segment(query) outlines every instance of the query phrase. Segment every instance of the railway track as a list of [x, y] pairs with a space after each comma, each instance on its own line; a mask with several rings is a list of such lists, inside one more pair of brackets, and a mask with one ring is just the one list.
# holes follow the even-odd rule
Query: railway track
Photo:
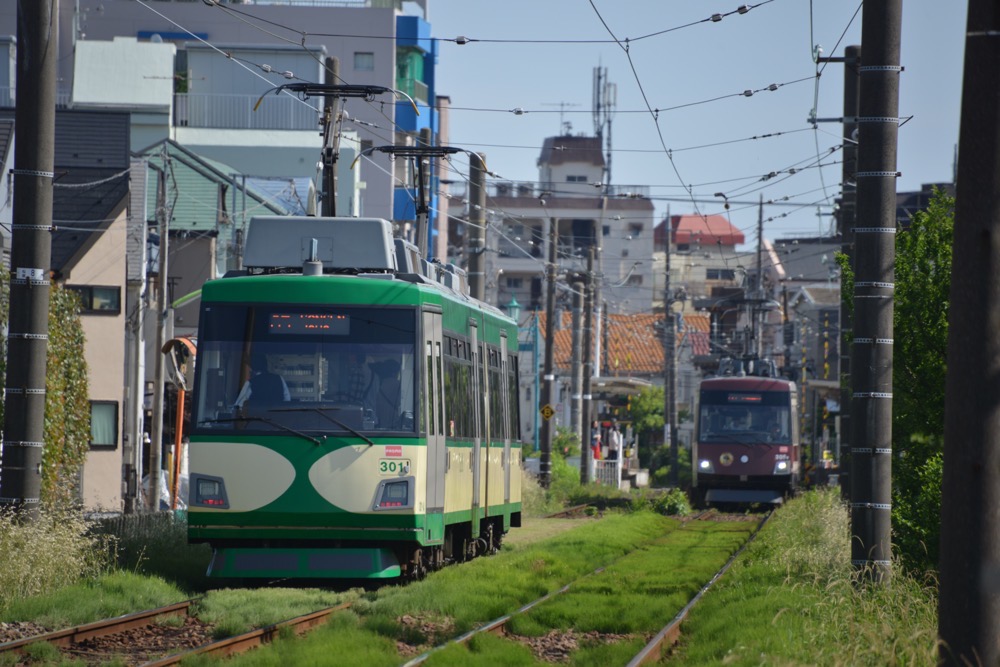
[[[773, 510], [767, 513], [742, 546], [730, 556], [726, 562], [665, 627], [658, 632], [627, 665], [633, 667], [654, 663], [661, 658], [665, 650], [676, 644], [680, 637], [680, 626], [697, 603], [716, 581], [724, 575], [739, 556], [754, 539], [773, 514]], [[508, 624], [517, 616], [525, 613], [543, 603], [566, 593], [585, 579], [598, 575], [610, 568], [613, 563], [594, 570], [564, 586], [524, 605], [512, 613], [500, 617], [449, 641], [439, 645], [404, 663], [403, 667], [415, 667], [425, 662], [435, 653], [453, 644], [466, 644], [476, 636], [488, 633], [501, 636], [508, 635]], [[709, 509], [686, 519], [684, 523], [718, 515], [717, 510]], [[566, 511], [575, 511], [587, 506], [583, 505]], [[629, 557], [627, 553], [619, 560]]]
[[[101, 664], [114, 660], [130, 665], [172, 665], [196, 655], [229, 656], [269, 643], [287, 628], [300, 635], [324, 623], [335, 613], [350, 607], [350, 602], [334, 606], [233, 637], [211, 641], [212, 628], [194, 618], [193, 608], [199, 600], [189, 600], [172, 605], [0, 644], [0, 654], [24, 651], [31, 643], [44, 642], [56, 647], [67, 657], [76, 658], [91, 664]], [[656, 662], [679, 638], [681, 625], [691, 610], [715, 582], [725, 574], [735, 560], [753, 540], [770, 517], [770, 512], [759, 523], [743, 544], [671, 620], [628, 664], [641, 665]], [[579, 577], [575, 580], [524, 605], [511, 613], [484, 624], [476, 629], [428, 650], [406, 663], [406, 667], [419, 665], [439, 650], [453, 644], [465, 644], [479, 634], [512, 635], [507, 626], [513, 619], [548, 601], [564, 595], [592, 577], [596, 577], [630, 556], [630, 552]], [[684, 520], [682, 525], [719, 515], [716, 510], [707, 510]], [[585, 506], [568, 509], [577, 512]]]
[[[196, 655], [228, 656], [243, 652], [270, 642], [286, 628], [301, 635], [326, 622], [332, 614], [350, 607], [350, 603], [341, 604], [225, 639], [211, 641], [211, 629], [191, 616], [192, 605], [198, 600], [189, 600], [171, 605], [0, 644], [0, 655], [23, 652], [29, 645], [44, 642], [56, 647], [69, 657], [74, 657], [90, 663], [99, 663], [117, 659], [131, 665], [143, 665], [147, 667], [173, 665]], [[179, 619], [179, 624], [169, 619]]]

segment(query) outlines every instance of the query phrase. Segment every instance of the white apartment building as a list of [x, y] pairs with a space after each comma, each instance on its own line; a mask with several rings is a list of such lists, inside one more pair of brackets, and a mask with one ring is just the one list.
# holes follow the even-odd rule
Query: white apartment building
[[[590, 249], [594, 248], [600, 300], [613, 313], [649, 312], [653, 297], [653, 245], [654, 207], [646, 186], [604, 186], [604, 159], [599, 138], [565, 135], [545, 139], [538, 162], [539, 179], [538, 183], [499, 181], [488, 184], [487, 247], [485, 266], [487, 300], [504, 307], [514, 299], [527, 311], [544, 308], [544, 268], [549, 256], [550, 233], [554, 225], [558, 231], [557, 256], [561, 284], [569, 283], [573, 273], [585, 272]], [[559, 303], [570, 307], [569, 293], [560, 289]]]

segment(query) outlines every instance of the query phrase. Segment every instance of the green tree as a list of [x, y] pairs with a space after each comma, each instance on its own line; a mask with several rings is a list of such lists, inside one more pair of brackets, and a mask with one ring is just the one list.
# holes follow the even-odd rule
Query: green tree
[[637, 440], [638, 451], [641, 465], [649, 466], [656, 449], [662, 444], [662, 433], [664, 425], [664, 389], [660, 387], [651, 387], [643, 389], [638, 395], [632, 397], [629, 410]]
[[932, 569], [937, 562], [943, 445], [948, 301], [952, 263], [952, 249], [955, 200], [942, 191], [936, 191], [927, 209], [914, 215], [909, 229], [898, 234], [896, 242], [893, 395], [893, 447], [897, 455], [893, 462], [893, 506], [894, 540], [908, 565]]
[[[79, 472], [85, 460], [90, 440], [90, 419], [89, 390], [79, 298], [75, 293], [53, 284], [50, 294], [47, 355], [46, 398], [43, 434], [45, 445], [42, 457], [42, 481], [41, 500], [48, 504], [71, 502], [77, 496]], [[6, 334], [9, 311], [9, 273], [0, 270], [0, 331], [5, 332], [0, 342], [0, 382], [5, 383], [7, 342]], [[0, 403], [0, 429], [3, 424], [3, 405]]]
[[[948, 296], [950, 284], [955, 199], [936, 189], [927, 210], [915, 213], [908, 229], [899, 233], [896, 240], [893, 364], [893, 542], [906, 566], [916, 569], [931, 569], [936, 567], [939, 537], [943, 446]], [[841, 289], [853, 295], [853, 273], [844, 255], [837, 255], [842, 271]]]

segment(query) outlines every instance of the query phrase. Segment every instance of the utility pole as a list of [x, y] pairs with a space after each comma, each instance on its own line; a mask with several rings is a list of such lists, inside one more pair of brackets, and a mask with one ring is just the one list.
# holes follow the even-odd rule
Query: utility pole
[[[545, 406], [553, 406], [555, 392], [554, 357], [555, 313], [555, 288], [557, 264], [558, 221], [550, 217], [549, 258], [546, 268], [547, 289], [546, 308], [545, 354], [544, 359], [543, 394]], [[545, 419], [542, 425], [542, 435], [540, 465], [540, 482], [543, 488], [548, 488], [551, 474], [551, 456], [553, 436], [553, 426], [551, 417]]]
[[29, 521], [37, 520], [40, 496], [45, 402], [53, 190], [56, 65], [58, 57], [58, 0], [20, 0], [18, 4], [16, 109], [15, 114], [15, 149], [10, 302], [2, 466], [0, 470], [0, 505], [16, 509]]
[[[846, 265], [854, 271], [854, 227], [856, 223], [857, 201], [856, 173], [857, 169], [857, 127], [858, 103], [860, 96], [860, 76], [858, 70], [862, 55], [860, 45], [845, 46], [843, 120], [842, 128], [843, 134], [842, 194], [839, 220], [842, 252], [847, 258]], [[838, 431], [841, 498], [848, 502], [850, 498], [850, 435], [852, 426], [851, 415], [851, 339], [853, 335], [853, 312], [842, 274], [841, 279], [841, 302], [839, 326], [840, 374], [841, 389], [839, 402], [840, 408], [840, 423]]]
[[673, 299], [670, 276], [671, 268], [672, 234], [672, 225], [668, 216], [666, 227], [667, 239], [665, 257], [665, 277], [663, 297], [664, 317], [664, 422], [664, 443], [669, 443], [671, 460], [670, 484], [676, 489], [679, 484], [679, 451], [676, 422], [676, 370], [675, 365], [676, 353], [675, 320], [672, 310]]
[[758, 214], [755, 289], [754, 300], [756, 304], [754, 309], [752, 322], [754, 329], [753, 333], [754, 339], [754, 353], [757, 359], [762, 358], [762, 349], [763, 327], [761, 322], [762, 316], [763, 300], [762, 261], [763, 221], [763, 198], [760, 194]]
[[590, 443], [592, 435], [591, 428], [593, 417], [592, 402], [593, 360], [593, 317], [595, 296], [594, 281], [594, 270], [595, 248], [593, 245], [588, 252], [586, 283], [584, 303], [583, 378], [583, 389], [581, 411], [582, 428], [581, 433], [581, 469], [580, 474], [581, 484], [587, 484], [591, 481], [589, 476], [592, 453]]
[[886, 583], [891, 574], [891, 487], [894, 276], [896, 216], [895, 184], [898, 119], [899, 62], [902, 0], [881, 0], [865, 4], [862, 26], [864, 62], [859, 68], [861, 79], [857, 184], [856, 270], [854, 305], [854, 334], [852, 354], [851, 549], [852, 565], [874, 583]]
[[[323, 184], [322, 213], [324, 217], [333, 217], [337, 216], [336, 197], [338, 184], [337, 165], [339, 153], [341, 122], [340, 98], [335, 92], [324, 97], [324, 106], [323, 127], [324, 145], [322, 157], [323, 165]], [[333, 90], [339, 79], [339, 59], [335, 57], [326, 57], [325, 62], [325, 83]]]
[[469, 196], [468, 210], [469, 230], [469, 274], [470, 289], [473, 297], [482, 301], [485, 297], [485, 255], [486, 239], [485, 226], [486, 222], [485, 191], [485, 166], [483, 156], [477, 153], [470, 153]]
[[[579, 280], [580, 277], [578, 273], [572, 284], [572, 327], [571, 338], [572, 342], [571, 361], [571, 404], [570, 429], [577, 434], [582, 434], [581, 413], [581, 391], [583, 371], [581, 360], [582, 334], [582, 316], [584, 283]], [[585, 444], [581, 441], [581, 447]]]
[[[844, 91], [842, 123], [842, 194], [837, 218], [838, 230], [842, 245], [842, 252], [846, 257], [848, 266], [854, 270], [854, 229], [856, 218], [857, 124], [860, 83], [859, 68], [862, 48], [858, 45], [845, 46], [844, 57], [817, 58], [817, 62], [842, 62], [844, 66]], [[853, 321], [853, 313], [850, 305], [851, 297], [841, 281], [840, 334], [839, 338], [841, 391], [840, 395], [839, 460], [841, 495], [844, 500], [850, 500], [850, 430], [851, 426], [850, 349]], [[816, 123], [822, 119], [813, 119]]]
[[603, 354], [601, 370], [601, 374], [606, 376], [610, 374], [610, 357], [609, 334], [610, 326], [608, 306], [606, 300], [602, 304], [602, 325], [601, 329], [602, 333], [602, 346]]
[[157, 202], [156, 213], [159, 224], [159, 241], [156, 314], [156, 334], [154, 370], [154, 393], [152, 407], [151, 441], [148, 453], [148, 466], [149, 484], [147, 488], [146, 504], [149, 511], [157, 511], [159, 504], [159, 484], [162, 462], [163, 423], [165, 370], [162, 350], [165, 344], [168, 303], [168, 293], [169, 215], [166, 204], [167, 171], [169, 167], [168, 156], [164, 147], [162, 168], [158, 172]]
[[1000, 313], [1000, 277], [995, 268], [1000, 258], [1000, 191], [997, 186], [1000, 175], [1000, 127], [996, 122], [1000, 109], [996, 80], [1000, 73], [1000, 9], [990, 0], [969, 0], [968, 7], [955, 218], [949, 314], [948, 361], [945, 404], [944, 467], [942, 494], [939, 614], [939, 659], [941, 665], [1000, 664], [1000, 593], [997, 574], [1000, 570], [1000, 490], [995, 472], [1000, 468], [1000, 389], [995, 381], [996, 361], [1000, 354], [997, 324]]

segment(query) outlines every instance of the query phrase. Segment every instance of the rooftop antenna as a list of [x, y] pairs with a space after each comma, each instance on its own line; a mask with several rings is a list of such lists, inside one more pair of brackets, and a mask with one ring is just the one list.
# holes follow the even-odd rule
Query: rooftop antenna
[[594, 136], [601, 140], [605, 153], [604, 179], [606, 188], [611, 184], [611, 164], [612, 154], [611, 127], [613, 111], [617, 101], [617, 85], [608, 81], [607, 68], [600, 66], [594, 68], [593, 103]]
[[577, 103], [570, 103], [561, 101], [556, 103], [542, 103], [541, 106], [559, 107], [559, 128], [560, 136], [565, 135], [569, 135], [572, 128], [571, 122], [565, 120], [564, 118], [567, 108], [582, 106]]

